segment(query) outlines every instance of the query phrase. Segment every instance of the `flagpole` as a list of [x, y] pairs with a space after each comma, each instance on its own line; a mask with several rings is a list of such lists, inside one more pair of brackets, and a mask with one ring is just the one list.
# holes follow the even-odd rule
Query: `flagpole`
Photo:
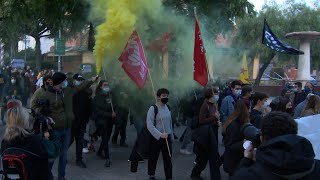
[[[152, 87], [153, 92], [155, 99], [155, 103], [157, 106], [157, 99], [154, 86], [153, 80], [151, 75], [150, 70], [148, 63], [147, 63], [149, 78], [150, 76], [150, 80]], [[165, 138], [167, 148], [170, 159], [172, 157], [171, 154], [170, 148], [169, 145], [167, 138]], [[163, 128], [163, 132], [166, 133], [162, 117], [159, 113], [161, 123]], [[142, 47], [142, 49], [144, 55], [144, 50]], [[156, 122], [156, 119], [155, 120]]]
[[[153, 91], [154, 96], [155, 98], [155, 102], [157, 106], [157, 100], [155, 90], [154, 85], [150, 71], [149, 66], [148, 68], [148, 72], [150, 79]], [[170, 159], [172, 157], [171, 154], [170, 147], [169, 149], [169, 144], [167, 138], [165, 138], [166, 143]], [[161, 123], [163, 128], [164, 133], [166, 133], [162, 117], [159, 113]], [[157, 119], [153, 120], [156, 121], [156, 120]]]

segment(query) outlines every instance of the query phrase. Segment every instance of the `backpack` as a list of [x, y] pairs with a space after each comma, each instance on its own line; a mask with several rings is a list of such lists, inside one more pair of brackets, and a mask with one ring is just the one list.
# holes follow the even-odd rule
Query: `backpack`
[[[157, 105], [152, 105], [152, 107], [154, 108], [154, 112], [155, 116], [154, 114], [154, 120], [155, 120], [158, 113], [158, 109]], [[145, 119], [144, 125], [146, 125], [143, 127], [147, 128], [147, 123]], [[169, 105], [166, 105], [170, 112], [171, 112], [171, 109]], [[154, 121], [154, 126], [156, 126], [156, 121]], [[146, 119], [148, 118], [144, 118]]]
[[31, 180], [32, 176], [31, 177], [32, 171], [32, 161], [36, 158], [40, 158], [40, 156], [27, 150], [19, 148], [12, 147], [4, 150], [1, 155], [1, 160], [3, 168], [1, 174], [3, 174], [3, 179], [6, 180], [14, 180], [18, 179], [21, 180]]

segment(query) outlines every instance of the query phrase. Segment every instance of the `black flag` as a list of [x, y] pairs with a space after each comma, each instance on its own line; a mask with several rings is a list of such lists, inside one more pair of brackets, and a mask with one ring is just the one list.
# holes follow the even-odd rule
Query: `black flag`
[[271, 49], [281, 53], [289, 54], [294, 55], [300, 55], [305, 53], [288, 45], [282, 42], [278, 39], [276, 37], [273, 33], [265, 20], [264, 22], [263, 35], [262, 40], [262, 44], [264, 44]]

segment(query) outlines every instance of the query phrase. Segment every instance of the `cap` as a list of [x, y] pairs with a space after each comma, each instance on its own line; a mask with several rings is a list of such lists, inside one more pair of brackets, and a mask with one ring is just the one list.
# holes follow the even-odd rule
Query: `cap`
[[73, 77], [74, 80], [80, 81], [84, 81], [85, 79], [79, 74], [75, 74]]

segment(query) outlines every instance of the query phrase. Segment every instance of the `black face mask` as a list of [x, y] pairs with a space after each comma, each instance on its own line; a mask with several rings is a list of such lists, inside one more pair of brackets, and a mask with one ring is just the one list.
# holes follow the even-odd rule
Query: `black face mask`
[[167, 104], [168, 102], [168, 98], [161, 98], [161, 102], [164, 104]]
[[293, 108], [287, 108], [286, 111], [287, 113], [291, 114], [293, 112]]

